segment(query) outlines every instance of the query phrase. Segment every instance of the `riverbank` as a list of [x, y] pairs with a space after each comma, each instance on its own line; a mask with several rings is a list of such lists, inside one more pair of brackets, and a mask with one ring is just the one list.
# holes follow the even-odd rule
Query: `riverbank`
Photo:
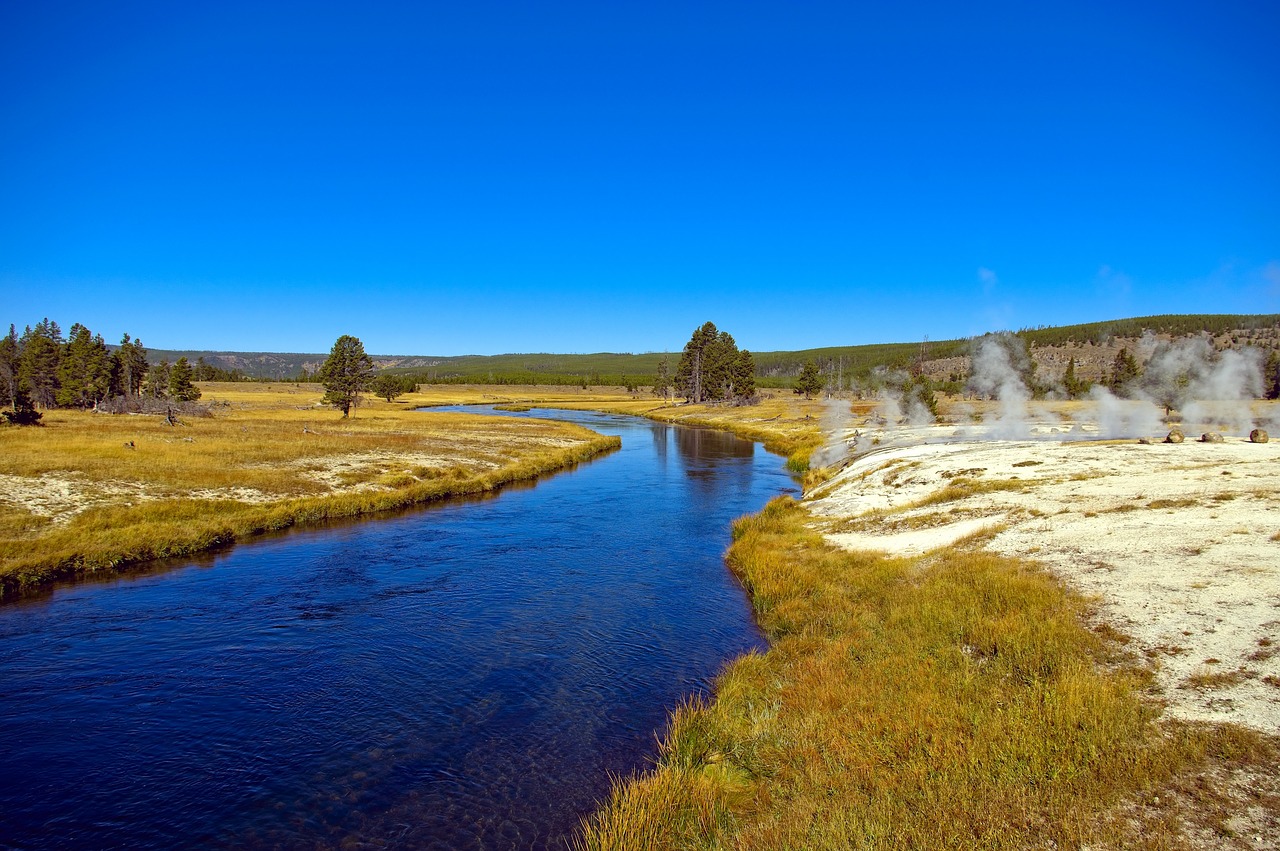
[[457, 414], [423, 415], [412, 407], [439, 401], [437, 395], [415, 394], [395, 403], [372, 401], [347, 420], [318, 402], [322, 392], [317, 385], [202, 384], [208, 416], [186, 416], [174, 427], [158, 416], [102, 415], [70, 411], [47, 411], [42, 427], [0, 429], [0, 600], [25, 593], [61, 578], [119, 569], [153, 559], [194, 554], [274, 530], [388, 510], [456, 496], [480, 493], [561, 469], [618, 447], [619, 441], [570, 424]]
[[422, 398], [432, 399], [425, 404], [493, 404], [523, 408], [544, 407], [572, 410], [589, 410], [643, 417], [668, 424], [721, 429], [763, 444], [767, 450], [786, 457], [791, 472], [803, 473], [809, 469], [809, 456], [825, 442], [824, 423], [829, 407], [818, 399], [808, 399], [786, 390], [762, 390], [757, 404], [742, 406], [696, 405], [665, 401], [648, 394], [630, 394], [623, 391], [611, 392], [606, 387], [590, 390], [568, 387], [550, 388], [546, 387], [442, 386], [424, 387]]
[[[1275, 665], [1274, 559], [1274, 475], [1255, 470], [1230, 453], [1251, 452], [1252, 463], [1275, 464], [1270, 446], [1144, 445], [1135, 440], [1026, 445], [994, 440], [985, 451], [924, 440], [896, 449], [902, 429], [863, 415], [845, 421], [836, 450], [861, 441], [862, 457], [810, 492], [804, 505], [784, 500], [737, 524], [728, 562], [747, 586], [771, 649], [732, 663], [717, 683], [713, 702], [685, 707], [670, 720], [656, 769], [619, 786], [582, 834], [582, 848], [1120, 848], [1276, 848], [1280, 824]], [[1169, 612], [1153, 585], [1169, 586], [1184, 617], [1175, 640], [1163, 641], [1138, 618], [1118, 615], [1112, 579], [1133, 566], [1155, 569], [1130, 597], [1134, 608]], [[1240, 628], [1222, 610], [1256, 613], [1263, 621]], [[1248, 605], [1224, 589], [1226, 580], [1247, 583]], [[1056, 417], [1047, 432], [1067, 433], [1073, 426]], [[1197, 458], [1153, 456], [1181, 449]], [[1140, 482], [1139, 472], [1173, 477]], [[974, 460], [975, 451], [1004, 452]]]

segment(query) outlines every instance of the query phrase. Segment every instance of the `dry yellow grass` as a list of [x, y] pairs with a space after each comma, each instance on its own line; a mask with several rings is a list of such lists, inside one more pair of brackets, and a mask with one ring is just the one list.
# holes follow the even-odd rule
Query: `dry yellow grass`
[[651, 396], [638, 398], [597, 396], [593, 398], [577, 399], [565, 397], [553, 402], [515, 395], [507, 401], [547, 405], [558, 408], [595, 410], [640, 416], [667, 423], [727, 430], [746, 438], [762, 442], [769, 450], [788, 457], [788, 465], [795, 472], [807, 470], [809, 454], [824, 442], [821, 422], [825, 408], [820, 400], [807, 400], [789, 391], [762, 391], [759, 404], [743, 406], [668, 404]]
[[688, 704], [672, 715], [656, 769], [616, 787], [609, 803], [586, 824], [578, 846], [585, 849], [971, 849], [1185, 847], [1184, 824], [1197, 819], [1206, 830], [1229, 830], [1227, 810], [1179, 812], [1146, 808], [1139, 802], [1167, 798], [1207, 767], [1254, 771], [1276, 759], [1277, 747], [1259, 735], [1232, 727], [1202, 728], [1158, 723], [1156, 711], [1139, 698], [1147, 674], [1125, 664], [1122, 648], [1083, 628], [1084, 603], [1043, 572], [1022, 562], [970, 551], [917, 559], [892, 559], [834, 550], [809, 528], [806, 511], [783, 498], [757, 516], [737, 522], [729, 562], [750, 590], [759, 620], [772, 642], [768, 652], [736, 659], [717, 682], [714, 702]]
[[372, 400], [347, 419], [319, 403], [319, 386], [233, 384], [203, 386], [211, 417], [185, 417], [174, 427], [159, 416], [100, 415], [71, 411], [46, 411], [43, 427], [0, 427], [0, 591], [7, 595], [58, 576], [105, 569], [158, 557], [191, 553], [263, 531], [306, 522], [394, 508], [455, 494], [474, 493], [562, 467], [616, 446], [618, 441], [569, 424], [460, 414], [423, 414], [412, 406], [447, 400], [418, 394], [392, 403]]

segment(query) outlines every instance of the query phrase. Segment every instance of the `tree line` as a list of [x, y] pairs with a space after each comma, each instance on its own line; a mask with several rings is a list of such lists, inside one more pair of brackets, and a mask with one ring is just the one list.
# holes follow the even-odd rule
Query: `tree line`
[[80, 323], [73, 324], [65, 336], [57, 322], [45, 318], [34, 326], [26, 326], [20, 336], [12, 323], [7, 335], [0, 339], [0, 404], [8, 421], [32, 424], [40, 419], [39, 409], [63, 408], [96, 409], [111, 400], [126, 400], [147, 397], [182, 403], [200, 398], [200, 390], [194, 386], [195, 374], [185, 357], [170, 365], [167, 360], [153, 366], [148, 360], [147, 350], [141, 341], [124, 334], [121, 343], [112, 350], [101, 336]]

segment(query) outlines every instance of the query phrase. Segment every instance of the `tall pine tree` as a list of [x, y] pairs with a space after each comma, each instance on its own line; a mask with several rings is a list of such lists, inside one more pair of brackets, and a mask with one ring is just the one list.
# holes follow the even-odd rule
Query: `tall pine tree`
[[168, 394], [171, 371], [171, 366], [166, 358], [160, 364], [148, 370], [145, 388], [146, 395], [157, 399], [165, 398]]
[[673, 385], [669, 362], [669, 360], [665, 355], [658, 365], [653, 388], [654, 395], [658, 396], [669, 402], [671, 391]]
[[46, 318], [33, 329], [27, 327], [19, 344], [21, 349], [20, 380], [26, 387], [34, 404], [46, 408], [54, 407], [57, 402], [59, 369], [62, 358], [62, 335], [58, 324]]
[[111, 390], [112, 360], [105, 343], [100, 335], [93, 336], [87, 327], [77, 323], [72, 326], [59, 368], [59, 387], [57, 393], [57, 404], [68, 407], [91, 408], [107, 397]]
[[[754, 362], [748, 353], [744, 361], [733, 337], [727, 332], [719, 331], [713, 323], [707, 322], [694, 331], [678, 363], [675, 378], [676, 390], [692, 404], [712, 402], [750, 400], [754, 395]], [[749, 367], [751, 374], [749, 378], [741, 374], [744, 367]]]
[[1280, 399], [1280, 350], [1272, 350], [1265, 363], [1263, 386], [1265, 398], [1273, 400]]
[[7, 406], [12, 410], [16, 411], [17, 394], [20, 377], [20, 350], [15, 326], [11, 324], [8, 335], [0, 339], [0, 405]]
[[1136, 360], [1127, 348], [1121, 348], [1117, 354], [1113, 364], [1112, 372], [1107, 385], [1113, 392], [1118, 394], [1124, 392], [1128, 386], [1140, 376], [1141, 372]]
[[169, 394], [172, 399], [178, 402], [194, 401], [200, 398], [202, 392], [192, 384], [193, 373], [186, 357], [179, 357], [169, 373]]
[[808, 399], [820, 392], [823, 385], [823, 379], [815, 362], [810, 358], [804, 364], [796, 383], [795, 392], [803, 395]]
[[365, 352], [362, 342], [354, 336], [344, 335], [338, 338], [325, 362], [317, 373], [317, 379], [325, 388], [324, 402], [342, 411], [344, 418], [349, 416], [352, 409], [359, 405], [359, 395], [370, 386], [374, 369], [373, 361]]

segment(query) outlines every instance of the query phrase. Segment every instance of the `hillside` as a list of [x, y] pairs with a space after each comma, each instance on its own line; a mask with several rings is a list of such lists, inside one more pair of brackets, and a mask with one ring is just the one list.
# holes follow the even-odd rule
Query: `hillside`
[[[1210, 334], [1217, 350], [1252, 345], [1265, 350], [1280, 348], [1280, 315], [1161, 315], [1066, 326], [1017, 330], [1046, 376], [1060, 376], [1070, 358], [1075, 358], [1080, 378], [1097, 381], [1111, 364], [1119, 348], [1139, 349], [1144, 334], [1156, 340]], [[445, 356], [407, 355], [373, 355], [378, 369], [412, 376], [422, 383], [565, 384], [617, 385], [650, 383], [663, 357], [669, 358], [673, 369], [684, 342], [678, 341], [669, 353], [516, 354]], [[865, 378], [878, 368], [905, 369], [923, 363], [924, 373], [938, 381], [962, 380], [969, 370], [969, 339], [843, 346], [790, 351], [753, 352], [761, 386], [789, 386], [806, 360], [812, 359], [844, 387]], [[160, 350], [150, 350], [152, 363], [184, 356], [194, 365], [201, 357], [208, 366], [227, 371], [236, 370], [248, 379], [292, 380], [318, 369], [327, 355], [318, 353], [225, 352]]]

